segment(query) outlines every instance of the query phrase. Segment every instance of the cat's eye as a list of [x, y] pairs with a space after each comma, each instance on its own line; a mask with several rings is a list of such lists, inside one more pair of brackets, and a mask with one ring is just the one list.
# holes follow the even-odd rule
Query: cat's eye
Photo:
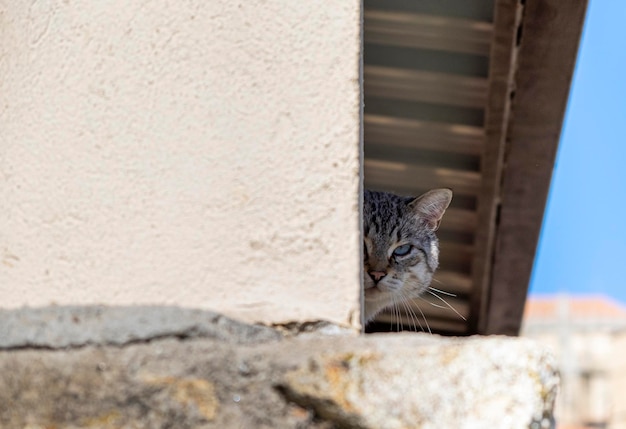
[[410, 251], [412, 247], [410, 244], [405, 244], [400, 246], [399, 246], [393, 251], [393, 255], [396, 256], [406, 256]]

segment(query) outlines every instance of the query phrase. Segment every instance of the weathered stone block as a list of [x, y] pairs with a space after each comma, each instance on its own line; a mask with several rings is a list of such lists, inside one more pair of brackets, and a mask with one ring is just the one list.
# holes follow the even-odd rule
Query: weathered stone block
[[13, 428], [352, 428], [549, 428], [558, 379], [552, 356], [527, 339], [497, 337], [446, 338], [422, 334], [385, 334], [362, 336], [331, 326], [296, 335], [265, 327], [241, 324], [211, 313], [178, 309], [149, 307], [131, 308], [54, 308], [0, 313], [0, 405], [0, 427]]

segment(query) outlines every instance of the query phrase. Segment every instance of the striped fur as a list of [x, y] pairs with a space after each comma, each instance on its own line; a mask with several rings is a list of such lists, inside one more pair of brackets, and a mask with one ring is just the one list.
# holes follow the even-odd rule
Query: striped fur
[[400, 196], [383, 192], [365, 191], [363, 212], [364, 222], [364, 271], [365, 319], [368, 323], [383, 309], [401, 304], [418, 297], [429, 288], [434, 273], [438, 266], [438, 241], [435, 234], [442, 217], [452, 198], [452, 191], [448, 189], [434, 189], [417, 198]]

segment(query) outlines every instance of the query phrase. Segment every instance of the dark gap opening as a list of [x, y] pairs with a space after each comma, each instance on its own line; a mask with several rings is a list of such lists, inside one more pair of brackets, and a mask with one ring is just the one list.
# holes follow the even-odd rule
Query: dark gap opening
[[[494, 0], [459, 1], [455, 0], [364, 0], [365, 15], [364, 30], [364, 114], [366, 120], [364, 126], [364, 184], [366, 189], [389, 192], [405, 196], [418, 196], [435, 187], [452, 187], [454, 196], [437, 233], [440, 244], [438, 273], [442, 273], [442, 284], [433, 283], [432, 287], [455, 290], [456, 297], [441, 296], [463, 306], [469, 305], [470, 290], [478, 191], [480, 186], [481, 159], [485, 120], [484, 107], [471, 107], [471, 95], [482, 78], [487, 80], [489, 69], [488, 54], [467, 53], [481, 50], [471, 43], [480, 43], [480, 33], [464, 47], [456, 49], [453, 44], [433, 44], [431, 39], [420, 40], [422, 28], [411, 29], [412, 16], [419, 15], [416, 24], [430, 18], [433, 25], [451, 25], [450, 38], [457, 37], [460, 44], [466, 41], [453, 33], [454, 26], [469, 21], [477, 24], [476, 29], [494, 20]], [[430, 304], [425, 312], [433, 332], [451, 335], [467, 335], [468, 325], [451, 311], [433, 309]], [[425, 88], [452, 82], [461, 88], [457, 98], [449, 96], [444, 87], [434, 96], [408, 89], [405, 95], [401, 85], [411, 85], [402, 77], [406, 71], [422, 71], [409, 75]], [[382, 317], [368, 325], [364, 332], [396, 332], [397, 325]], [[397, 15], [379, 14], [376, 23], [377, 36], [368, 38], [367, 11], [391, 12]], [[369, 82], [375, 96], [368, 91], [368, 66], [388, 68]], [[381, 16], [399, 18], [403, 24], [396, 28], [387, 24]], [[398, 325], [403, 330], [414, 330], [416, 324], [406, 318]], [[426, 325], [419, 312], [414, 310], [426, 332]], [[379, 88], [391, 88], [395, 94], [386, 94]], [[407, 40], [400, 40], [404, 31], [408, 32]]]

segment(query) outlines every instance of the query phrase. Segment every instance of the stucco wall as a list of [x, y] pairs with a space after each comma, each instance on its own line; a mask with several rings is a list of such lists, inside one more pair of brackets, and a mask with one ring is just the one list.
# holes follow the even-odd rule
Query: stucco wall
[[2, 308], [56, 304], [166, 304], [213, 309], [247, 321], [279, 322], [322, 318], [345, 324], [358, 325], [360, 245], [358, 215], [360, 116], [360, 1], [277, 0], [109, 1], [38, 0], [25, 2], [0, 1], [0, 292]]

